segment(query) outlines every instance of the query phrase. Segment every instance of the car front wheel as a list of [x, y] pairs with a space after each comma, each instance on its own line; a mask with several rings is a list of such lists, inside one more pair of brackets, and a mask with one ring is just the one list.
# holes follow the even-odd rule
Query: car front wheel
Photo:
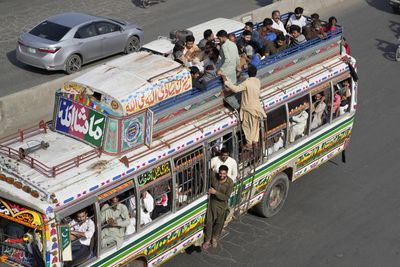
[[65, 71], [67, 74], [71, 74], [80, 71], [82, 66], [82, 60], [80, 56], [76, 54], [72, 54], [74, 55], [69, 56], [65, 64]]
[[130, 53], [138, 51], [140, 48], [140, 41], [138, 37], [136, 36], [132, 36], [128, 39], [124, 52], [126, 54], [130, 54]]

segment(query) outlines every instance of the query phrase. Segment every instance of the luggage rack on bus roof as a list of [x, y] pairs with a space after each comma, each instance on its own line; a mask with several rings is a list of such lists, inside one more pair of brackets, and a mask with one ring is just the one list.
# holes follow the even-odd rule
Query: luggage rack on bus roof
[[78, 166], [97, 157], [100, 157], [102, 153], [102, 147], [95, 148], [91, 150], [76, 156], [54, 166], [48, 166], [40, 161], [28, 155], [24, 155], [22, 156], [20, 151], [10, 147], [6, 145], [16, 142], [22, 142], [26, 138], [41, 134], [46, 134], [48, 130], [48, 124], [42, 121], [41, 120], [38, 127], [31, 127], [27, 129], [23, 130], [19, 130], [18, 133], [12, 134], [7, 136], [0, 140], [0, 154], [5, 155], [12, 159], [16, 160], [18, 162], [23, 163], [28, 166], [42, 174], [50, 178], [54, 178], [57, 175], [64, 172], [76, 167], [80, 167]]
[[[274, 80], [278, 80], [329, 58], [339, 55], [341, 52], [340, 41], [342, 37], [342, 27], [338, 26], [336, 30], [328, 33], [325, 39], [315, 38], [303, 44], [289, 48], [277, 54], [270, 56], [263, 60], [258, 70], [257, 76], [261, 79], [263, 84], [267, 84]], [[190, 107], [193, 111], [189, 112], [182, 111], [179, 115], [173, 117], [175, 122], [186, 113], [185, 117], [196, 114], [192, 107], [193, 103], [199, 103], [203, 100], [208, 98], [211, 92], [217, 93], [221, 90], [223, 83], [219, 76], [208, 82], [206, 89], [200, 90], [195, 88], [161, 102], [151, 107], [155, 117], [155, 132], [165, 128], [172, 123], [172, 120], [167, 120], [164, 122], [158, 122], [158, 119], [163, 117], [169, 112], [173, 112], [173, 107], [178, 109]], [[198, 112], [205, 112], [201, 107], [197, 107]], [[240, 35], [243, 30], [235, 32], [235, 35]], [[221, 97], [221, 104], [223, 101], [223, 97]]]

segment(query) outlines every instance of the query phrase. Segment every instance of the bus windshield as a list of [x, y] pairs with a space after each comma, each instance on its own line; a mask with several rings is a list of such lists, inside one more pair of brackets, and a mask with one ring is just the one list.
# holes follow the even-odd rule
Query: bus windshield
[[10, 201], [0, 198], [0, 255], [2, 259], [11, 264], [15, 264], [16, 263], [23, 266], [40, 266], [43, 261], [42, 251], [43, 246], [42, 227], [42, 217], [40, 213], [26, 208]]

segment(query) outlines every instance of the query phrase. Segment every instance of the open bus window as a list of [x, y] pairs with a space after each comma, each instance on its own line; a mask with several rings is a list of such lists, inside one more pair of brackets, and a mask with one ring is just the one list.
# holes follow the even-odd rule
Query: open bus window
[[101, 219], [101, 248], [107, 248], [115, 246], [119, 249], [122, 245], [126, 235], [127, 229], [131, 229], [131, 233], [135, 231], [130, 228], [135, 227], [136, 218], [132, 217], [132, 212], [129, 212], [128, 206], [129, 208], [133, 198], [133, 203], [135, 203], [135, 198], [133, 194], [133, 190], [130, 190], [114, 196], [100, 203], [101, 209], [100, 215]]
[[333, 117], [336, 118], [344, 114], [350, 110], [351, 94], [352, 96], [351, 89], [351, 80], [352, 79], [348, 78], [334, 85], [334, 96], [333, 113]]
[[64, 218], [63, 222], [68, 224], [70, 227], [70, 234], [72, 257], [72, 261], [65, 261], [63, 266], [76, 266], [85, 262], [96, 255], [95, 251], [96, 237], [96, 232], [94, 210], [93, 206], [91, 205], [65, 218]]
[[283, 148], [286, 142], [287, 122], [287, 118], [285, 104], [267, 113], [266, 128], [267, 129], [266, 134], [266, 151], [265, 155], [268, 156], [278, 151]]
[[312, 95], [312, 104], [311, 109], [312, 111], [311, 130], [312, 131], [327, 123], [329, 123], [330, 119], [331, 109], [331, 93], [330, 88], [327, 88]]
[[180, 157], [175, 160], [176, 178], [176, 207], [179, 209], [185, 206], [204, 194], [205, 176], [204, 170], [205, 168], [205, 157], [202, 146]]
[[302, 97], [293, 101], [288, 104], [290, 128], [289, 129], [289, 142], [292, 143], [300, 138], [304, 137], [308, 133], [309, 119], [309, 109], [310, 111], [309, 94]]

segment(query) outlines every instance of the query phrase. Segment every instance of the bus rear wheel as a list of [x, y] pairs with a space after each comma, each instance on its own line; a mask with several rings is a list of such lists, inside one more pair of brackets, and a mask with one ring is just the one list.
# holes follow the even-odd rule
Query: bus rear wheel
[[254, 211], [260, 216], [267, 218], [271, 217], [275, 215], [280, 211], [283, 206], [288, 194], [289, 186], [289, 180], [287, 174], [283, 173], [279, 173], [278, 175], [274, 176], [268, 184], [266, 192], [264, 194], [262, 201], [254, 207]]
[[122, 266], [124, 267], [146, 267], [147, 265], [144, 261], [140, 260], [136, 260], [132, 261], [128, 263], [125, 265]]

